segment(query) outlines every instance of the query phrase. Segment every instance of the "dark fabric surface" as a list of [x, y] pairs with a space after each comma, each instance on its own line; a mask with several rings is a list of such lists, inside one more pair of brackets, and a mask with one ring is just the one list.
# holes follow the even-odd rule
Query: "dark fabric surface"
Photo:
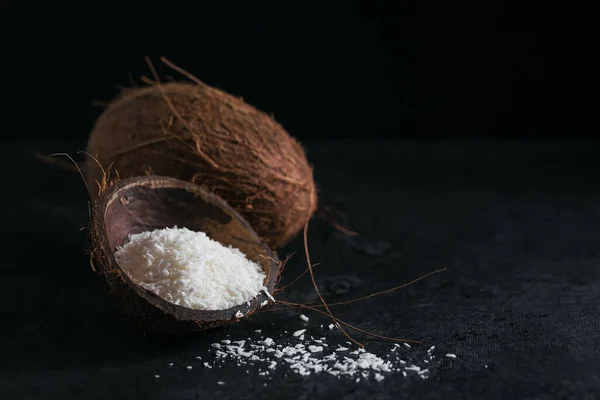
[[[90, 267], [85, 250], [88, 212], [85, 189], [79, 176], [33, 159], [30, 150], [75, 152], [85, 146], [80, 143], [33, 143], [22, 146], [5, 146], [1, 160], [4, 179], [2, 218], [4, 230], [2, 270], [2, 328], [0, 332], [0, 398], [115, 399], [300, 398], [379, 399], [420, 398], [594, 399], [600, 397], [600, 186], [597, 179], [599, 144], [579, 142], [406, 142], [326, 141], [306, 143], [324, 203], [346, 213], [348, 226], [360, 234], [356, 237], [345, 235], [320, 218], [312, 221], [308, 232], [312, 260], [322, 264], [314, 270], [328, 301], [341, 301], [383, 290], [442, 267], [448, 270], [391, 294], [335, 309], [337, 316], [362, 328], [384, 335], [421, 340], [424, 344], [405, 350], [407, 357], [423, 357], [430, 345], [435, 345], [439, 354], [456, 353], [457, 360], [440, 357], [430, 367], [430, 379], [393, 375], [380, 382], [356, 382], [322, 374], [307, 377], [276, 371], [270, 380], [231, 364], [218, 369], [185, 371], [183, 366], [226, 334], [243, 339], [259, 328], [274, 338], [298, 325], [297, 311], [262, 313], [237, 324], [188, 338], [164, 340], [146, 336], [122, 314]], [[301, 238], [279, 252], [280, 257], [298, 251], [287, 267], [284, 284], [305, 269]], [[299, 303], [317, 300], [309, 279], [304, 277], [280, 296]], [[382, 353], [391, 344], [357, 335], [372, 353]], [[326, 318], [310, 313], [310, 324], [329, 324]], [[339, 332], [328, 333], [331, 344], [345, 341]]]

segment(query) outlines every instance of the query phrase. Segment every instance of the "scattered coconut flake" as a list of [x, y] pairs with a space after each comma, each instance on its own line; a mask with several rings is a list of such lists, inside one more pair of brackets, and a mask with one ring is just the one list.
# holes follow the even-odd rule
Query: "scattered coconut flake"
[[328, 327], [330, 330], [334, 328], [335, 325], [334, 324], [330, 324]]
[[223, 381], [217, 381], [217, 384], [220, 385], [225, 385], [225, 382]]
[[446, 357], [455, 359], [458, 357], [454, 354], [449, 354], [451, 353], [445, 355]]
[[153, 376], [157, 379], [160, 378], [160, 375], [157, 374]]
[[234, 317], [236, 318], [240, 318], [244, 317], [244, 314], [240, 311], [238, 310], [235, 315]]
[[302, 314], [298, 317], [302, 320], [306, 322], [310, 321], [309, 320], [309, 318], [303, 314]]
[[410, 344], [409, 344], [405, 342], [404, 341], [403, 345], [409, 348], [411, 348]]
[[186, 368], [189, 370], [193, 369], [192, 368], [191, 364], [190, 366], [189, 364]]
[[258, 329], [254, 331], [257, 333], [261, 333], [263, 331], [259, 329]]
[[[285, 377], [287, 371], [302, 376], [309, 376], [315, 374], [327, 374], [342, 379], [346, 378], [358, 382], [372, 380], [380, 382], [388, 376], [395, 374], [406, 376], [418, 376], [425, 380], [430, 376], [430, 370], [424, 367], [429, 364], [428, 360], [422, 360], [418, 366], [414, 364], [415, 360], [410, 359], [411, 363], [400, 359], [398, 352], [389, 351], [380, 357], [361, 348], [349, 352], [350, 347], [344, 347], [338, 343], [332, 344], [331, 350], [325, 352], [327, 348], [327, 337], [317, 338], [310, 335], [307, 329], [302, 329], [293, 333], [294, 339], [286, 335], [279, 337], [258, 337], [241, 340], [223, 340], [215, 346], [211, 346], [208, 351], [214, 355], [213, 363], [203, 362], [206, 368], [220, 367], [231, 361], [251, 374], [250, 365], [257, 369], [256, 374], [266, 379], [271, 380], [274, 373], [283, 369]], [[434, 349], [430, 349], [427, 354], [431, 360]], [[399, 347], [394, 345], [392, 350]]]
[[261, 290], [262, 290], [265, 294], [271, 301], [276, 302], [276, 301], [265, 286], [263, 286]]

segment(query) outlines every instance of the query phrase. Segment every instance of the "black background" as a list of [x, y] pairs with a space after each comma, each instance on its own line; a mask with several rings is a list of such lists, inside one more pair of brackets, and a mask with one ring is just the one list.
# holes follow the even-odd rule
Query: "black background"
[[[386, 399], [408, 398], [591, 399], [600, 398], [600, 290], [598, 142], [578, 140], [596, 131], [582, 123], [594, 105], [580, 101], [593, 95], [580, 56], [583, 35], [571, 25], [585, 26], [583, 10], [571, 10], [571, 6], [499, 1], [437, 4], [378, 0], [289, 4], [285, 2], [102, 3], [40, 4], [10, 1], [1, 3], [2, 149], [3, 195], [0, 210], [3, 232], [0, 350], [0, 398], [99, 399], [293, 398]], [[322, 262], [316, 274], [329, 302], [342, 301], [380, 291], [442, 267], [448, 270], [398, 292], [336, 311], [339, 317], [375, 333], [424, 341], [402, 355], [420, 362], [430, 345], [459, 357], [455, 360], [439, 357], [428, 380], [388, 376], [384, 381], [355, 384], [324, 375], [305, 378], [279, 371], [270, 382], [230, 364], [214, 372], [196, 367], [191, 374], [184, 367], [226, 334], [243, 339], [259, 328], [278, 339], [284, 329], [301, 325], [296, 312], [265, 314], [193, 338], [170, 340], [147, 337], [125, 317], [89, 267], [85, 227], [89, 222], [86, 190], [77, 175], [33, 157], [33, 150], [43, 153], [81, 151], [101, 109], [91, 102], [111, 100], [122, 86], [140, 84], [139, 75], [150, 75], [143, 56], [150, 55], [162, 76], [178, 76], [158, 62], [162, 54], [209, 84], [233, 93], [272, 115], [305, 144], [322, 202], [346, 214], [349, 227], [360, 233], [358, 237], [344, 235], [319, 217], [310, 222], [309, 241], [313, 262]], [[306, 302], [318, 300], [306, 278], [281, 295], [286, 300]], [[298, 254], [288, 264], [285, 279], [289, 282], [306, 267]], [[390, 344], [361, 337], [371, 352], [384, 354]], [[278, 252], [282, 256], [303, 251], [299, 238]], [[311, 314], [312, 329], [328, 320]], [[336, 332], [327, 334], [332, 344], [345, 340]]]
[[[120, 87], [140, 83], [140, 75], [151, 75], [143, 57], [149, 55], [159, 68], [158, 56], [164, 56], [208, 83], [242, 97], [260, 109], [274, 115], [296, 138], [351, 137], [371, 138], [386, 136], [421, 139], [478, 137], [517, 138], [545, 138], [551, 136], [582, 136], [565, 114], [575, 99], [563, 94], [578, 67], [563, 71], [562, 65], [575, 64], [565, 10], [531, 2], [446, 2], [439, 4], [410, 1], [351, 1], [341, 2], [195, 2], [187, 4], [128, 2], [121, 4], [34, 4], [7, 1], [3, 15], [8, 30], [2, 38], [6, 83], [16, 91], [10, 97], [17, 106], [14, 111], [24, 118], [14, 125], [27, 128], [28, 139], [85, 139], [102, 108], [92, 106], [92, 102], [112, 100]], [[161, 76], [181, 77], [160, 65]]]

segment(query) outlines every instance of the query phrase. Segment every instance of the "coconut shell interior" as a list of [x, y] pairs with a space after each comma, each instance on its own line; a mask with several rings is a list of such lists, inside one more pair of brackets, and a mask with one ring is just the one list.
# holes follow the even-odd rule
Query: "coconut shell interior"
[[107, 188], [95, 203], [92, 227], [93, 254], [96, 270], [104, 276], [112, 293], [122, 300], [123, 307], [144, 326], [168, 333], [202, 330], [236, 321], [235, 315], [238, 311], [246, 315], [255, 311], [268, 298], [262, 291], [250, 301], [250, 305], [244, 304], [223, 310], [196, 310], [173, 304], [137, 285], [121, 270], [114, 256], [117, 247], [124, 244], [129, 235], [167, 227], [185, 227], [191, 230], [204, 232], [212, 239], [239, 249], [252, 261], [259, 264], [266, 275], [264, 285], [272, 294], [277, 280], [279, 264], [277, 257], [260, 239], [247, 222], [221, 198], [192, 183], [168, 177], [148, 176], [120, 181]]

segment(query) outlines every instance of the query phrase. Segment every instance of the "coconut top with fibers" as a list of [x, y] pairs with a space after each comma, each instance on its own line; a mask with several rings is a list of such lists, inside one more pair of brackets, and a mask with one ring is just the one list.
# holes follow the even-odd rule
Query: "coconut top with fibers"
[[173, 227], [155, 230], [129, 235], [128, 241], [115, 252], [115, 258], [121, 268], [135, 283], [174, 304], [197, 310], [224, 310], [241, 304], [253, 298], [263, 289], [265, 274], [259, 265], [251, 261], [238, 249], [225, 246], [218, 242], [209, 238], [204, 232], [197, 232], [184, 228]]
[[178, 178], [207, 188], [226, 201], [249, 223], [257, 234], [272, 247], [280, 247], [289, 242], [300, 232], [316, 210], [318, 200], [312, 169], [301, 144], [270, 116], [230, 94], [197, 81], [196, 83], [174, 82], [124, 90], [123, 95], [110, 104], [97, 120], [88, 140], [88, 157], [85, 171], [92, 198], [98, 195], [96, 182], [103, 182], [106, 170], [117, 171], [122, 178], [146, 176], [149, 170], [158, 175]]

